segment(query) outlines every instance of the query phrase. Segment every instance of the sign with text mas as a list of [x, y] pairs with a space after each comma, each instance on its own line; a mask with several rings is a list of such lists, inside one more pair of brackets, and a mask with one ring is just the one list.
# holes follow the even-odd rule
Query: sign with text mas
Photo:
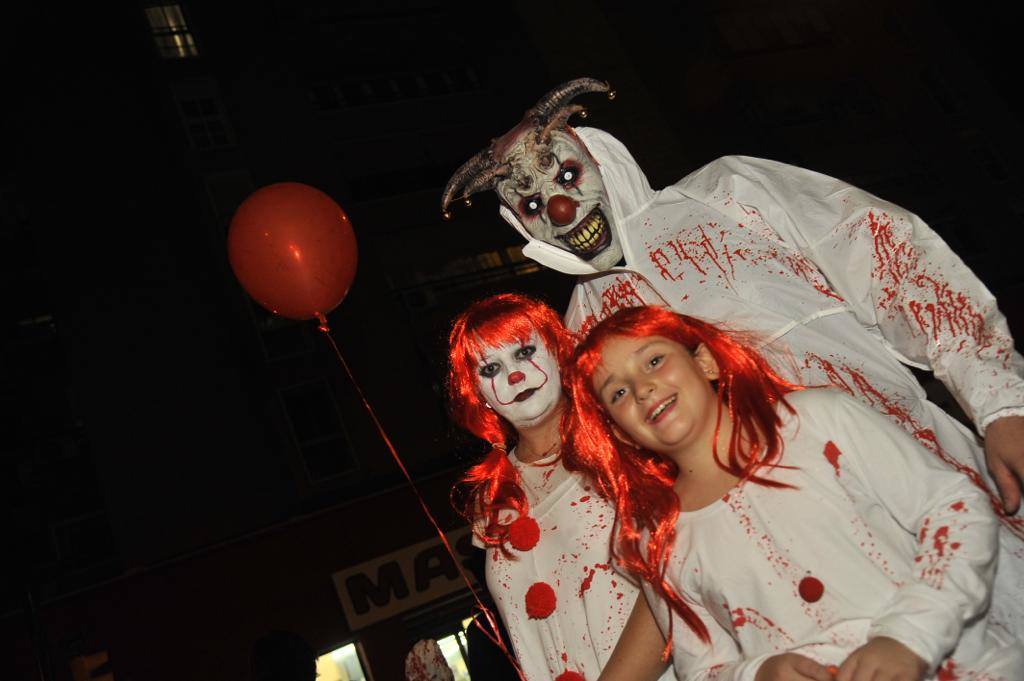
[[[465, 584], [454, 563], [439, 538], [435, 537], [335, 573], [332, 578], [350, 629], [354, 631], [464, 588]], [[446, 533], [446, 538], [464, 565], [474, 549], [471, 544], [471, 535], [468, 526]], [[472, 580], [472, 572], [466, 573]]]

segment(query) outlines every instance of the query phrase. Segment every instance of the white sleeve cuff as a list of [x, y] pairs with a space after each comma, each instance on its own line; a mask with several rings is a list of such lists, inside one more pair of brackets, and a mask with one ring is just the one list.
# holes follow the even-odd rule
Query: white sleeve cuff
[[939, 665], [953, 650], [962, 632], [962, 621], [940, 595], [930, 588], [922, 584], [909, 584], [900, 589], [888, 612], [874, 622], [868, 632], [868, 639], [882, 636], [894, 639], [904, 645], [927, 663], [930, 673], [934, 673]]
[[1001, 409], [987, 416], [978, 423], [978, 430], [980, 435], [984, 437], [985, 431], [991, 423], [1002, 418], [1010, 416], [1024, 416], [1024, 405], [1017, 407], [1009, 407]]

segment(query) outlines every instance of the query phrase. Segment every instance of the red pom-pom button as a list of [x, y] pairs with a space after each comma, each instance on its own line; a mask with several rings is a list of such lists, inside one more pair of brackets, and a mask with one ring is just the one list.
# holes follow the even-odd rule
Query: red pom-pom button
[[535, 547], [539, 540], [540, 536], [540, 528], [537, 522], [531, 516], [521, 516], [509, 525], [509, 540], [512, 547], [520, 551], [528, 551]]
[[803, 600], [809, 603], [814, 603], [822, 598], [824, 591], [824, 586], [822, 582], [813, 576], [807, 576], [802, 579], [798, 586], [798, 590], [799, 594]]
[[550, 585], [544, 582], [535, 582], [528, 590], [525, 597], [526, 610], [529, 617], [533, 619], [544, 619], [551, 615], [556, 606], [557, 600], [556, 594]]
[[554, 679], [557, 681], [586, 681], [584, 676], [578, 672], [572, 671], [567, 670]]

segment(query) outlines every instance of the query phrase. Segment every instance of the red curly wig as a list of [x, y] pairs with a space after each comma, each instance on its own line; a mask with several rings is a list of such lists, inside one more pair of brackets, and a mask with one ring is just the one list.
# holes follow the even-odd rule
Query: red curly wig
[[[490, 444], [491, 450], [484, 460], [468, 470], [460, 486], [464, 500], [454, 504], [473, 524], [474, 530], [486, 546], [504, 547], [510, 528], [498, 522], [499, 513], [507, 509], [513, 510], [521, 517], [528, 515], [529, 507], [516, 470], [508, 460], [507, 453], [515, 444], [518, 435], [511, 424], [488, 407], [477, 386], [480, 358], [486, 348], [514, 342], [526, 343], [536, 330], [561, 367], [567, 366], [575, 343], [573, 335], [566, 329], [559, 315], [545, 303], [521, 294], [506, 293], [493, 296], [472, 304], [455, 319], [449, 338], [449, 376], [448, 385], [450, 409], [453, 420], [474, 435]], [[562, 371], [563, 394], [567, 395], [565, 376]]]
[[[654, 306], [624, 309], [596, 325], [574, 353], [568, 381], [574, 408], [565, 437], [565, 467], [591, 475], [600, 493], [616, 505], [616, 527], [612, 538], [611, 556], [635, 576], [648, 582], [702, 641], [709, 642], [709, 634], [701, 621], [671, 586], [665, 576], [675, 537], [680, 504], [673, 488], [679, 470], [674, 462], [656, 453], [628, 446], [613, 436], [607, 416], [591, 382], [602, 361], [602, 348], [610, 338], [662, 336], [694, 351], [703, 343], [718, 363], [720, 377], [717, 382], [718, 419], [711, 451], [718, 466], [743, 480], [770, 486], [786, 486], [756, 475], [761, 467], [778, 465], [784, 447], [779, 430], [781, 419], [776, 408], [779, 403], [792, 412], [784, 396], [798, 387], [779, 377], [750, 345], [703, 321]], [[733, 425], [724, 460], [719, 454], [718, 437], [723, 407], [727, 408]]]

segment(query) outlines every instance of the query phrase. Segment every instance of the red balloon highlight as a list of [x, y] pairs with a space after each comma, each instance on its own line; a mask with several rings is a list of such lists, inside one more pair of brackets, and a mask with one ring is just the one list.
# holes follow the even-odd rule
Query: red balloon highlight
[[357, 266], [357, 247], [354, 232], [347, 216], [338, 204], [326, 194], [315, 188], [301, 183], [286, 182], [270, 185], [257, 190], [240, 205], [232, 219], [228, 235], [228, 255], [234, 273], [250, 296], [273, 313], [296, 320], [312, 319], [330, 312], [344, 299], [354, 279]]

